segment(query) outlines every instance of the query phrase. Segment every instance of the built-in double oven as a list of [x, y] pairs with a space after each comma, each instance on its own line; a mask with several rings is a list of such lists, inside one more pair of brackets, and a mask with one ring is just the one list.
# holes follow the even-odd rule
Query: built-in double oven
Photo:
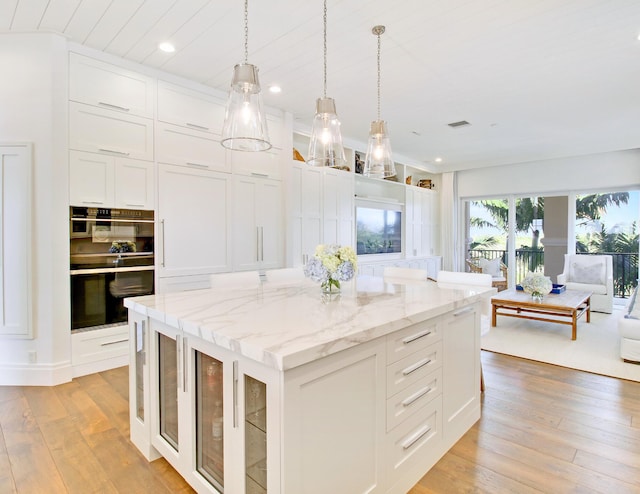
[[102, 208], [72, 207], [70, 209], [70, 267], [71, 289], [71, 330], [95, 329], [102, 326], [125, 324], [127, 320], [127, 311], [122, 302], [127, 297], [154, 293], [154, 211]]

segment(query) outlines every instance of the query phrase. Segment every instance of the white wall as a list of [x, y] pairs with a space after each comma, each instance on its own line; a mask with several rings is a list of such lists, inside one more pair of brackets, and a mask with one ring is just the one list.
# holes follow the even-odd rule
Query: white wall
[[612, 191], [627, 190], [640, 187], [640, 149], [614, 152], [575, 157], [468, 170], [457, 172], [458, 196], [462, 198], [470, 198], [486, 196], [500, 197], [510, 194], [546, 193], [557, 192], [561, 193], [599, 190]]
[[[0, 35], [0, 65], [3, 69], [3, 75], [0, 79], [0, 142], [33, 142], [33, 270], [32, 319], [34, 340], [1, 339], [0, 344], [0, 384], [28, 384], [49, 385], [71, 380], [70, 354], [68, 255], [68, 227], [67, 114], [66, 96], [67, 52], [66, 40], [60, 36], [45, 34]], [[36, 352], [36, 363], [29, 363], [29, 352]]]

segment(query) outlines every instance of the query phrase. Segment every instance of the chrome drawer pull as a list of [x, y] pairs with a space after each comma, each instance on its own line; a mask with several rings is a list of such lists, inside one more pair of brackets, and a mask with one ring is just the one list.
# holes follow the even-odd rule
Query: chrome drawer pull
[[126, 338], [117, 340], [106, 342], [101, 343], [101, 346], [107, 346], [120, 343], [126, 342], [128, 341], [128, 337]]
[[433, 333], [430, 329], [407, 337], [402, 340], [403, 344], [408, 344], [431, 334]]
[[432, 430], [430, 426], [427, 426], [420, 430], [405, 442], [402, 446], [404, 450], [408, 449], [412, 446], [419, 440]]
[[404, 408], [409, 406], [422, 397], [432, 391], [432, 387], [427, 387], [420, 390], [412, 395], [401, 402]]
[[403, 375], [406, 376], [414, 372], [423, 367], [431, 362], [431, 358], [426, 358], [404, 369], [402, 372]]
[[131, 110], [128, 108], [104, 102], [99, 102], [98, 104], [102, 106], [119, 110], [127, 112], [128, 112]]
[[201, 168], [209, 168], [209, 166], [208, 164], [204, 164], [193, 162], [186, 162], [187, 165], [190, 166]]
[[203, 126], [200, 125], [187, 122], [186, 121], [186, 126], [197, 129], [206, 131], [211, 130], [207, 127]]
[[128, 152], [126, 152], [115, 150], [104, 148], [99, 148], [98, 150], [102, 152], [105, 152], [119, 155], [124, 156], [128, 156], [131, 154]]

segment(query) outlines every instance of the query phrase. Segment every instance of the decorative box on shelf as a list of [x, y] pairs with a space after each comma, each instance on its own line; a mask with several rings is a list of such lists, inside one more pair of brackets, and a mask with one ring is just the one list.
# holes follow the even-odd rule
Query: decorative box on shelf
[[[552, 289], [550, 293], [556, 294], [560, 294], [566, 290], [566, 286], [561, 284], [552, 284]], [[517, 284], [515, 289], [522, 291], [523, 289], [522, 285]]]

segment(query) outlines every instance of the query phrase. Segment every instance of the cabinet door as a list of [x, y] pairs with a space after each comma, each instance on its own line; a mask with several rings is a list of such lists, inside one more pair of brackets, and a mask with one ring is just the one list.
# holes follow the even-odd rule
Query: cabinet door
[[454, 444], [480, 417], [480, 323], [478, 306], [474, 304], [458, 310], [444, 317], [442, 321], [443, 353], [447, 357], [443, 359], [443, 382], [447, 384], [443, 393], [443, 426], [445, 442], [449, 444]]
[[322, 243], [355, 246], [353, 241], [354, 235], [354, 179], [352, 173], [331, 169], [325, 169], [323, 174], [322, 193], [323, 223], [323, 232]]
[[154, 94], [154, 79], [126, 69], [70, 52], [69, 98], [73, 101], [81, 102], [132, 115], [153, 118]]
[[227, 156], [227, 152], [220, 143], [218, 137], [206, 132], [192, 130], [169, 124], [158, 123], [156, 127], [156, 158], [160, 162], [225, 172], [230, 172], [230, 164]]
[[158, 81], [158, 100], [157, 117], [159, 121], [173, 124], [197, 130], [220, 135], [225, 115], [225, 103], [210, 95], [171, 84], [163, 81]]
[[159, 228], [160, 276], [175, 276], [230, 271], [230, 212], [228, 206], [230, 202], [230, 177], [225, 174], [171, 165], [160, 164], [159, 169], [159, 197], [158, 206]]
[[119, 158], [115, 162], [115, 206], [120, 208], [137, 209], [146, 209], [150, 210], [154, 209], [154, 169], [153, 164], [145, 161]]
[[278, 148], [274, 148], [263, 152], [240, 152], [238, 151], [230, 152], [229, 155], [233, 173], [258, 177], [269, 178], [281, 178], [281, 161], [282, 153]]
[[280, 493], [280, 392], [278, 374], [275, 370], [244, 358], [198, 338], [187, 337], [190, 357], [193, 363], [189, 371], [194, 373], [188, 387], [194, 395], [190, 401], [194, 405], [190, 417], [194, 422], [191, 428], [194, 435], [193, 449], [194, 457], [186, 475], [193, 487], [199, 492], [213, 492], [212, 487], [225, 492], [252, 494]]
[[85, 104], [70, 102], [69, 107], [69, 147], [77, 150], [108, 154], [114, 156], [148, 160], [153, 160], [153, 120], [112, 110], [94, 107]]
[[115, 158], [105, 155], [76, 151], [70, 151], [69, 175], [70, 181], [69, 186], [70, 204], [77, 206], [100, 206], [109, 207], [113, 206], [115, 201], [114, 192], [114, 174]]
[[316, 246], [322, 242], [322, 175], [320, 169], [307, 167], [303, 171], [301, 183], [301, 213], [302, 217], [301, 228], [301, 249], [302, 257], [306, 263], [306, 259], [314, 254]]
[[234, 179], [234, 199], [233, 242], [234, 270], [246, 270], [260, 268], [272, 268], [281, 267], [282, 263], [283, 238], [281, 198], [281, 185], [279, 181], [237, 176]]
[[189, 441], [188, 403], [189, 403], [185, 378], [185, 372], [188, 367], [186, 360], [187, 354], [181, 331], [150, 319], [149, 334], [149, 344], [151, 371], [150, 383], [151, 397], [150, 423], [152, 445], [176, 470], [181, 471], [188, 465]]

